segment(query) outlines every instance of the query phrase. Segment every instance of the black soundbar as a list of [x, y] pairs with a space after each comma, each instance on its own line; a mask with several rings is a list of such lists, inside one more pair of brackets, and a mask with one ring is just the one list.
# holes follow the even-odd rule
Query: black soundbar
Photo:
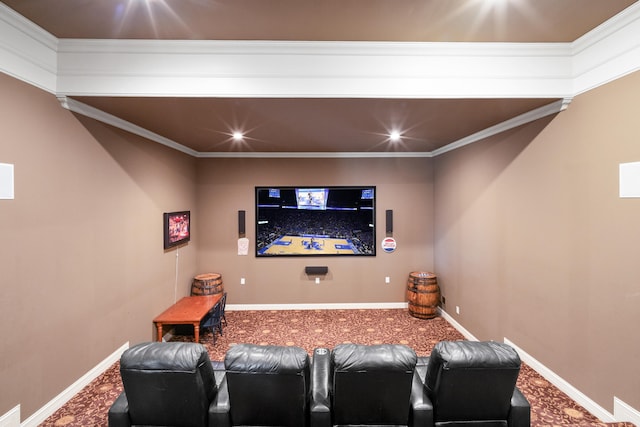
[[305, 273], [308, 275], [326, 275], [328, 272], [328, 267], [326, 266], [306, 266], [305, 269]]

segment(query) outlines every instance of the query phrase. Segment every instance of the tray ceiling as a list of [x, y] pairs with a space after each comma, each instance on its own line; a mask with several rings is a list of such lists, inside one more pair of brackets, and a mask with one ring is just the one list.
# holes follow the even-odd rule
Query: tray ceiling
[[[275, 0], [192, 1], [178, 0], [67, 0], [53, 4], [47, 0], [6, 0], [2, 2], [59, 39], [238, 40], [268, 41], [431, 42], [562, 43], [573, 42], [634, 3], [630, 0], [328, 0], [323, 1]], [[260, 97], [111, 96], [107, 93], [99, 96], [71, 96], [76, 100], [200, 153], [255, 152], [404, 152], [429, 153], [502, 122], [557, 101], [561, 97], [495, 97], [442, 99], [398, 96], [385, 98], [276, 96]], [[401, 132], [401, 140], [394, 143], [388, 138], [391, 131]], [[237, 130], [245, 132], [242, 141], [233, 140], [232, 133]]]

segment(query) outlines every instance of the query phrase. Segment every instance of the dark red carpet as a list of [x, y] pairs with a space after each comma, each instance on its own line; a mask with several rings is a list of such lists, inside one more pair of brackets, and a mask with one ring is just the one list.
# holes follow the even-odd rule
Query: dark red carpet
[[[428, 356], [437, 341], [465, 339], [460, 333], [440, 316], [426, 321], [409, 316], [407, 309], [377, 309], [373, 310], [307, 310], [275, 311], [228, 311], [226, 315], [228, 322], [222, 337], [218, 336], [215, 345], [209, 331], [201, 336], [201, 342], [207, 347], [212, 360], [222, 360], [227, 349], [236, 343], [245, 343], [300, 346], [311, 354], [316, 347], [332, 347], [340, 343], [349, 342], [361, 344], [402, 343], [412, 347], [419, 356]], [[525, 364], [518, 380], [518, 386], [531, 403], [531, 426], [633, 427], [632, 423], [602, 423], [592, 415]], [[45, 421], [41, 426], [107, 426], [107, 410], [121, 391], [122, 385], [116, 363], [74, 397], [63, 407]], [[193, 336], [175, 336], [174, 340], [192, 340]]]

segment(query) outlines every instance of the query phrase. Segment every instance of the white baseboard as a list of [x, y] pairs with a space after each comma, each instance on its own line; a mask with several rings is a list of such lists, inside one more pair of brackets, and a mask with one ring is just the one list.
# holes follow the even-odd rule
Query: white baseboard
[[636, 426], [640, 426], [640, 411], [636, 410], [618, 398], [614, 396], [614, 417], [617, 422], [633, 422]]
[[[614, 414], [610, 413], [565, 380], [506, 338], [503, 341], [513, 347], [519, 354], [521, 359], [537, 372], [559, 389], [603, 422], [619, 422], [628, 421], [640, 426], [640, 412], [630, 406], [614, 396]], [[468, 340], [477, 341], [475, 337], [446, 312], [439, 308], [441, 315]]]
[[408, 304], [407, 302], [402, 302], [398, 303], [329, 303], [307, 304], [229, 304], [224, 308], [228, 311], [246, 311], [277, 310], [302, 310], [325, 309], [386, 309], [407, 308]]
[[568, 382], [506, 338], [504, 338], [504, 342], [514, 348], [519, 353], [521, 360], [528, 364], [532, 368], [559, 389], [603, 422], [616, 422], [614, 415], [609, 412]]
[[450, 315], [445, 311], [438, 307], [438, 310], [443, 318], [444, 318], [468, 340], [471, 341], [478, 341], [478, 339], [474, 336], [460, 324]]
[[0, 417], [0, 427], [20, 427], [20, 405], [16, 406], [9, 411], [1, 416]]
[[129, 346], [129, 342], [126, 343], [75, 382], [28, 418], [20, 425], [23, 427], [36, 427], [42, 423], [57, 410], [65, 404], [74, 396], [78, 393], [87, 385], [96, 378], [103, 373], [116, 362], [119, 360], [121, 355]]

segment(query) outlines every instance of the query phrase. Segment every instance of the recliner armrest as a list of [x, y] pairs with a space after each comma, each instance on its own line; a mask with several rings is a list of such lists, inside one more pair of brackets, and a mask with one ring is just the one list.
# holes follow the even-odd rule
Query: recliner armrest
[[114, 402], [110, 408], [108, 412], [108, 427], [131, 427], [131, 422], [129, 416], [129, 407], [127, 398], [125, 392], [122, 392]]
[[330, 351], [325, 348], [319, 348], [314, 350], [311, 371], [311, 382], [310, 427], [328, 427], [332, 426], [331, 409], [330, 371], [331, 367]]
[[420, 376], [419, 372], [416, 368], [413, 377], [411, 394], [410, 398], [411, 402], [411, 410], [409, 427], [425, 427], [434, 425], [433, 405], [428, 396], [423, 381]]
[[231, 427], [230, 408], [230, 402], [226, 376], [225, 374], [218, 386], [218, 391], [215, 398], [214, 398], [209, 407], [208, 416], [208, 423], [209, 427]]
[[530, 404], [526, 398], [516, 386], [511, 399], [511, 407], [508, 422], [509, 427], [530, 427]]

